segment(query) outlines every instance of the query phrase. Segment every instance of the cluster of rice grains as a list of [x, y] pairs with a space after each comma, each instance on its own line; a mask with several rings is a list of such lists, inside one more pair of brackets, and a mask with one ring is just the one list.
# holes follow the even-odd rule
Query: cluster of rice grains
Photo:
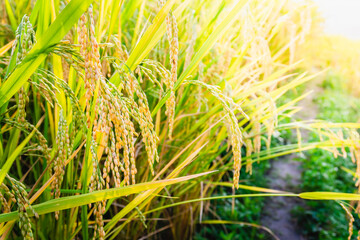
[[[52, 183], [51, 186], [52, 192], [53, 196], [55, 191], [55, 198], [59, 198], [60, 196], [60, 189], [63, 178], [65, 171], [65, 161], [67, 160], [68, 156], [71, 151], [70, 146], [70, 141], [68, 131], [68, 127], [66, 119], [64, 117], [62, 109], [60, 112], [58, 126], [58, 132], [56, 137], [57, 155], [54, 161], [53, 166], [53, 170], [55, 175], [55, 179]], [[55, 218], [58, 219], [59, 211], [55, 212]]]
[[239, 184], [239, 180], [241, 167], [241, 163], [242, 159], [241, 154], [241, 147], [243, 142], [242, 135], [235, 112], [237, 109], [248, 121], [249, 118], [238, 104], [235, 103], [233, 99], [229, 97], [222, 93], [219, 87], [215, 85], [210, 85], [205, 83], [201, 81], [193, 80], [187, 80], [183, 83], [187, 84], [191, 84], [200, 86], [204, 88], [211, 93], [211, 95], [217, 99], [220, 102], [224, 109], [226, 124], [229, 130], [230, 143], [232, 147], [233, 156], [234, 162], [234, 176], [233, 178], [234, 188], [238, 188]]
[[[42, 152], [48, 164], [49, 164], [53, 167], [49, 169], [51, 175], [54, 171], [55, 179], [51, 184], [52, 194], [53, 195], [55, 191], [55, 198], [60, 198], [60, 188], [65, 170], [64, 163], [70, 152], [70, 140], [69, 140], [67, 123], [61, 110], [60, 115], [57, 138], [56, 139], [56, 144], [58, 152], [54, 162], [52, 164], [51, 159], [50, 150], [48, 146], [47, 141], [40, 131], [33, 125], [26, 120], [26, 105], [29, 101], [28, 93], [24, 87], [19, 90], [18, 97], [18, 102], [17, 106], [18, 110], [18, 121], [16, 122], [9, 119], [4, 119], [7, 123], [26, 132], [35, 130], [35, 136], [39, 143], [38, 147], [34, 150], [38, 150]], [[28, 52], [36, 42], [35, 33], [28, 17], [25, 14], [16, 32], [15, 40], [12, 46], [12, 54], [11, 52], [12, 59], [16, 59], [15, 63], [20, 64]], [[55, 76], [50, 76], [48, 72], [42, 70], [35, 74], [37, 81], [29, 80], [29, 82], [35, 89], [39, 90], [40, 95], [43, 96], [52, 107], [53, 107], [52, 101], [58, 104], [55, 93], [59, 91], [54, 84], [49, 79], [54, 80]], [[20, 220], [27, 217], [26, 212], [25, 212]], [[56, 219], [58, 219], [58, 212], [55, 212]]]
[[[168, 133], [170, 140], [172, 137], [172, 133], [174, 124], [175, 108], [175, 91], [174, 87], [177, 80], [177, 76], [178, 54], [179, 49], [178, 36], [178, 30], [175, 16], [171, 13], [166, 16], [166, 26], [168, 39], [170, 47], [170, 58], [171, 72], [170, 77], [165, 79], [165, 84], [167, 89], [170, 93], [170, 96], [166, 102], [166, 114], [168, 118], [169, 124], [169, 133]], [[160, 0], [160, 5], [162, 6], [164, 5], [164, 1]]]
[[[135, 160], [135, 148], [134, 144], [138, 135], [135, 129], [133, 121], [136, 121], [139, 125], [147, 153], [150, 167], [152, 174], [154, 161], [158, 161], [158, 155], [156, 147], [158, 140], [155, 133], [145, 94], [132, 74], [122, 72], [120, 67], [115, 64], [115, 69], [119, 70], [123, 80], [122, 85], [118, 88], [108, 81], [103, 74], [99, 51], [99, 45], [96, 41], [92, 8], [90, 7], [87, 14], [82, 15], [78, 28], [79, 42], [81, 46], [80, 53], [85, 62], [85, 89], [87, 126], [92, 132], [92, 137], [90, 149], [93, 169], [89, 185], [89, 191], [102, 190], [104, 187], [109, 188], [113, 185], [120, 187], [122, 181], [120, 173], [123, 172], [123, 181], [125, 185], [135, 184], [135, 176], [137, 172]], [[96, 220], [94, 237], [104, 240], [105, 234], [103, 227], [103, 215], [105, 212], [106, 201], [95, 203], [94, 212]], [[101, 170], [99, 163], [104, 152], [106, 157]], [[119, 92], [121, 88], [125, 92]], [[135, 94], [138, 100], [135, 102]]]
[[[11, 212], [13, 202], [16, 206], [19, 213], [19, 222], [18, 222], [21, 233], [24, 239], [34, 239], [29, 212], [38, 219], [38, 215], [31, 206], [28, 197], [25, 185], [21, 182], [7, 175], [6, 176], [4, 181], [0, 186], [0, 205], [4, 212]], [[27, 151], [41, 151], [44, 155], [46, 159], [50, 159], [50, 152], [45, 138], [37, 128], [26, 120], [26, 106], [29, 101], [27, 90], [25, 87], [21, 87], [18, 93], [17, 110], [16, 120], [6, 118], [2, 119], [5, 123], [21, 130], [25, 133], [35, 131], [35, 137], [40, 144], [27, 148]], [[36, 42], [35, 33], [31, 24], [28, 16], [24, 15], [15, 33], [15, 38], [12, 47], [10, 63], [14, 67], [22, 62], [22, 61], [26, 56], [29, 51]]]
[[28, 213], [27, 208], [29, 209], [32, 215], [38, 218], [38, 214], [35, 211], [31, 206], [27, 197], [28, 195], [26, 191], [25, 192], [25, 187], [22, 183], [7, 175], [6, 178], [7, 184], [6, 186], [3, 182], [0, 186], [0, 202], [1, 206], [5, 212], [10, 212], [11, 208], [11, 204], [12, 202], [16, 204], [18, 209], [19, 215], [19, 226], [22, 235], [24, 239], [28, 239], [30, 240], [34, 239], [33, 233], [31, 227], [31, 221]]
[[[12, 46], [11, 57], [11, 62], [15, 62], [16, 65], [20, 63], [25, 57], [27, 53], [32, 47], [36, 42], [35, 33], [32, 25], [29, 20], [28, 16], [24, 15], [15, 33], [15, 39]], [[26, 115], [25, 106], [29, 100], [27, 95], [23, 87], [19, 90], [18, 97], [18, 118], [19, 122], [25, 122]]]
[[[351, 212], [347, 206], [346, 207], [344, 203], [339, 203], [340, 205], [344, 210], [345, 211], [349, 221], [349, 227], [348, 231], [349, 233], [348, 240], [351, 240], [352, 238], [353, 233], [354, 225], [355, 220]], [[360, 232], [359, 230], [357, 240], [360, 240]]]
[[[12, 46], [12, 53], [11, 55], [16, 57], [16, 64], [18, 64], [23, 60], [26, 55], [26, 54], [32, 47], [36, 42], [35, 33], [33, 29], [33, 27], [29, 20], [28, 16], [24, 15], [20, 24], [15, 33], [15, 38], [14, 42]], [[17, 53], [16, 56], [14, 55], [16, 51], [17, 49]]]

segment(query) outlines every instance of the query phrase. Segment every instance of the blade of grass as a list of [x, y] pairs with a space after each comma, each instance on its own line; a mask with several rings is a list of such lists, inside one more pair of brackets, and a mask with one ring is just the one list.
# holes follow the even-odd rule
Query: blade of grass
[[[161, 180], [153, 182], [142, 183], [124, 187], [108, 189], [85, 194], [61, 198], [52, 200], [32, 206], [35, 211], [40, 215], [71, 208], [77, 207], [104, 200], [121, 197], [155, 188], [163, 187], [169, 185], [174, 184], [192, 179], [209, 174], [210, 172], [205, 173], [197, 174], [173, 179]], [[19, 217], [19, 212], [12, 212], [10, 213], [0, 214], [0, 223], [15, 220]], [[29, 216], [33, 216], [33, 213], [28, 209]]]
[[[247, 2], [247, 0], [241, 0], [235, 5], [229, 13], [216, 28], [211, 34], [208, 39], [204, 42], [202, 46], [195, 55], [186, 69], [184, 70], [175, 84], [175, 90], [177, 90], [185, 79], [193, 72], [203, 58], [210, 50], [216, 42], [226, 31], [232, 24], [236, 19], [236, 17]], [[151, 115], [154, 116], [160, 108], [164, 105], [166, 101], [170, 96], [170, 92], [168, 90], [163, 97], [153, 110]]]
[[4, 55], [9, 49], [11, 49], [12, 46], [15, 40], [13, 40], [11, 41], [2, 47], [0, 49], [0, 56]]
[[[6, 175], [10, 169], [12, 165], [15, 160], [19, 155], [23, 149], [33, 136], [35, 134], [36, 130], [35, 128], [22, 142], [22, 143], [18, 145], [16, 149], [11, 153], [10, 157], [6, 160], [5, 164], [1, 167], [0, 172], [0, 184], [2, 183]], [[38, 128], [44, 119], [44, 117], [42, 117], [35, 127], [36, 128]]]
[[270, 229], [264, 226], [256, 224], [244, 222], [233, 221], [219, 220], [204, 220], [206, 221], [202, 221], [201, 224], [230, 224], [244, 226], [248, 226], [258, 228], [264, 230], [270, 234], [275, 240], [280, 240]]

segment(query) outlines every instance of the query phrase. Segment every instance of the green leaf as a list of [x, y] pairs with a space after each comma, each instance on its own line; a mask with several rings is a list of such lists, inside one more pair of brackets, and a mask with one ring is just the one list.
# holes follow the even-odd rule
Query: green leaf
[[[6, 175], [7, 174], [16, 158], [17, 158], [23, 149], [30, 140], [35, 133], [36, 131], [36, 129], [34, 129], [24, 140], [20, 145], [18, 145], [16, 149], [11, 153], [10, 157], [6, 160], [5, 164], [1, 167], [0, 172], [0, 184], [2, 183]], [[36, 127], [36, 128], [40, 125], [43, 120], [43, 117], [38, 123]]]
[[13, 11], [11, 6], [9, 2], [9, 0], [6, 0], [5, 2], [5, 6], [7, 14], [9, 18], [11, 26], [13, 31], [15, 32], [17, 27], [16, 28], [17, 23], [16, 18]]
[[15, 69], [9, 77], [0, 88], [0, 107], [2, 107], [21, 87], [36, 70], [46, 57], [46, 54], [50, 47], [54, 46], [57, 43], [65, 36], [80, 17], [86, 10], [92, 2], [94, 0], [72, 0], [59, 15], [51, 25], [34, 46], [22, 63], [19, 67]]
[[[185, 79], [193, 72], [203, 58], [210, 50], [216, 42], [226, 31], [232, 24], [236, 19], [236, 17], [239, 13], [242, 8], [247, 2], [249, 0], [241, 0], [234, 6], [230, 12], [222, 21], [211, 34], [201, 47], [197, 52], [186, 69], [183, 72], [175, 84], [175, 90], [177, 90]], [[167, 91], [163, 98], [160, 101], [152, 112], [153, 117], [162, 106], [163, 106], [170, 95], [170, 91]]]
[[[72, 208], [85, 205], [92, 203], [114, 198], [118, 198], [124, 196], [137, 193], [144, 191], [161, 187], [185, 181], [209, 174], [210, 172], [198, 174], [177, 178], [137, 184], [119, 188], [115, 188], [103, 190], [85, 194], [61, 198], [52, 200], [32, 206], [35, 211], [40, 215]], [[11, 213], [0, 214], [0, 223], [19, 219], [19, 212], [11, 212]], [[28, 210], [29, 216], [33, 216], [32, 211]]]
[[[127, 68], [124, 70], [128, 70], [128, 67], [132, 72], [138, 64], [144, 59], [155, 46], [156, 44], [161, 38], [164, 34], [166, 30], [165, 26], [164, 21], [171, 8], [175, 2], [175, 0], [168, 0], [156, 16], [149, 28], [147, 29], [131, 53], [126, 63]], [[119, 78], [119, 73], [115, 72], [110, 79], [110, 82], [114, 83], [116, 86], [120, 83]], [[181, 4], [175, 12], [174, 10], [174, 14], [181, 12], [184, 7], [189, 3], [186, 0], [182, 5]]]
[[148, 43], [156, 36], [156, 33], [161, 26], [164, 21], [165, 18], [168, 14], [171, 8], [175, 2], [175, 0], [169, 0], [163, 7], [156, 16], [149, 28], [146, 31], [133, 51], [130, 55], [128, 61], [127, 59], [126, 65], [132, 70], [134, 70], [137, 65], [142, 61], [153, 48], [153, 47], [155, 47]]
[[304, 199], [319, 200], [360, 200], [360, 194], [343, 193], [329, 192], [305, 192], [299, 194], [299, 197]]

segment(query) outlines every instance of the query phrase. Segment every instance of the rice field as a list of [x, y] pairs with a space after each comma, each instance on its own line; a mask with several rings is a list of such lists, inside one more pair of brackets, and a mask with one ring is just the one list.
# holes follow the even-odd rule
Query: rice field
[[[241, 225], [240, 230], [250, 228], [253, 234], [235, 232], [221, 239], [284, 239], [276, 231], [258, 223], [219, 217], [214, 202], [226, 201], [233, 214], [242, 206], [249, 208], [263, 206], [256, 199], [287, 197], [302, 199], [306, 202], [330, 201], [343, 209], [341, 213], [348, 220], [344, 225], [348, 239], [358, 237], [360, 166], [360, 119], [346, 118], [340, 122], [332, 118], [300, 120], [297, 114], [310, 110], [302, 108], [300, 102], [309, 97], [314, 81], [322, 82], [330, 72], [336, 72], [342, 80], [335, 90], [356, 99], [359, 95], [358, 42], [325, 35], [321, 27], [321, 16], [312, 1], [278, 0], [131, 0], [0, 0], [0, 235], [4, 239], [220, 239], [214, 235], [200, 236], [199, 228], [219, 225], [226, 230], [228, 225]], [[259, 175], [267, 175], [263, 167], [277, 159], [322, 150], [341, 165], [352, 179], [345, 191], [317, 188], [304, 192], [272, 189], [259, 181]], [[262, 217], [266, 205], [259, 210]], [[304, 131], [314, 138], [304, 137]]]

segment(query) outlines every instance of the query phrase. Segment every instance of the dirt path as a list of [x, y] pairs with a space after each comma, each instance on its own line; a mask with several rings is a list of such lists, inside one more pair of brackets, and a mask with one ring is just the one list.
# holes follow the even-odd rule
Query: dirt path
[[[299, 199], [287, 197], [274, 197], [268, 199], [266, 203], [263, 217], [260, 224], [269, 228], [282, 240], [300, 240], [305, 239], [301, 234], [301, 223], [297, 223], [295, 219], [293, 219], [291, 212], [295, 206], [303, 205], [303, 202]], [[272, 161], [271, 165], [272, 165], [267, 177], [270, 188], [292, 192], [300, 192], [301, 175], [302, 173], [301, 162], [295, 160], [298, 156], [298, 154], [291, 154], [276, 160]], [[303, 109], [295, 116], [296, 119], [307, 120], [315, 119], [317, 115], [318, 110], [316, 105], [313, 101], [316, 96], [322, 90], [317, 85], [316, 81], [314, 81], [308, 85], [308, 91], [311, 90], [314, 92], [297, 104]], [[308, 131], [301, 131], [302, 138], [304, 142], [308, 139]]]

